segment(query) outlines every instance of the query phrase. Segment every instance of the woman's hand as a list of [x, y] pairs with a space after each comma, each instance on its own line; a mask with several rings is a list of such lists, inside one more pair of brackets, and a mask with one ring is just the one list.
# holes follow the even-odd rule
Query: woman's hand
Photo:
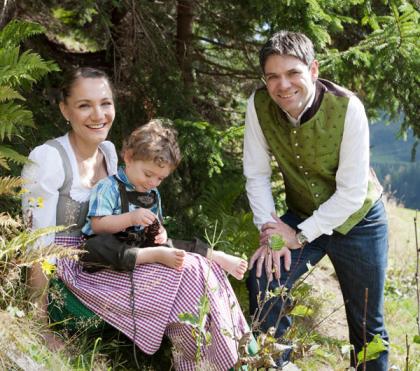
[[288, 225], [281, 220], [275, 213], [271, 213], [275, 221], [276, 222], [268, 222], [263, 225], [261, 229], [260, 240], [260, 246], [269, 245], [269, 237], [276, 234], [281, 236], [285, 242], [285, 246], [289, 249], [295, 249], [302, 248], [296, 237], [296, 231]]
[[146, 226], [152, 224], [157, 217], [153, 212], [148, 209], [144, 208], [140, 208], [130, 212], [131, 222], [131, 226], [139, 225]]
[[159, 231], [155, 238], [155, 243], [161, 245], [166, 243], [168, 239], [167, 232], [163, 225], [160, 225]]

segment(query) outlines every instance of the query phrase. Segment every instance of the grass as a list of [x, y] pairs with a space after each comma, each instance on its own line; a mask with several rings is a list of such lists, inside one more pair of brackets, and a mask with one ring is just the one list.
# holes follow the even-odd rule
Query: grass
[[[418, 315], [415, 282], [416, 259], [414, 225], [415, 211], [399, 207], [388, 201], [387, 206], [390, 230], [388, 275], [385, 290], [385, 316], [390, 339], [390, 367], [394, 366], [394, 370], [420, 371], [420, 344], [414, 344], [413, 339], [417, 332], [416, 318]], [[296, 362], [303, 371], [320, 370], [345, 370], [349, 363], [347, 355], [343, 355], [341, 351], [343, 347], [347, 342], [347, 328], [344, 309], [341, 308], [316, 329], [306, 347], [306, 351], [300, 353]], [[319, 302], [311, 308], [317, 308], [312, 321], [316, 322], [326, 317], [337, 307], [342, 303], [342, 297], [335, 279], [332, 265], [328, 259], [323, 259], [308, 282], [313, 286], [312, 300]], [[407, 349], [406, 344], [406, 336], [409, 344], [409, 363], [407, 368], [406, 361]], [[303, 332], [309, 328], [308, 323], [298, 323]]]
[[405, 366], [406, 348], [406, 335], [407, 335], [410, 347], [410, 359], [409, 370], [420, 371], [420, 344], [413, 344], [413, 339], [414, 335], [418, 335], [416, 323], [417, 311], [417, 305], [415, 281], [416, 259], [416, 251], [414, 227], [414, 219], [416, 211], [397, 207], [392, 204], [388, 206], [390, 227], [390, 239], [388, 281], [386, 286], [385, 307], [386, 316], [391, 343], [391, 352], [390, 356], [391, 364], [398, 364], [402, 370]]

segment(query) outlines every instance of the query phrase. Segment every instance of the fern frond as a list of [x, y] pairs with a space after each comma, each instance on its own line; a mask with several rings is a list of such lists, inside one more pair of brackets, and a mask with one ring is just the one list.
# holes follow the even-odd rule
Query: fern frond
[[12, 233], [17, 231], [22, 225], [21, 223], [9, 215], [9, 214], [3, 212], [1, 213], [0, 214], [0, 231], [1, 231], [0, 235], [5, 236]]
[[45, 31], [43, 27], [36, 23], [13, 20], [4, 27], [0, 32], [0, 49], [9, 46], [14, 46], [19, 45], [23, 41], [28, 38], [35, 35], [43, 33]]
[[69, 227], [61, 226], [55, 226], [51, 227], [40, 228], [36, 230], [32, 231], [29, 230], [21, 232], [20, 234], [9, 240], [5, 240], [0, 238], [0, 261], [4, 259], [8, 260], [18, 252], [26, 252], [27, 248], [29, 250], [32, 245], [40, 238], [44, 236], [62, 231], [67, 229]]
[[[20, 165], [27, 163], [29, 160], [24, 156], [20, 154], [8, 146], [4, 145], [0, 145], [0, 166], [5, 167], [3, 168], [9, 169], [8, 165], [6, 160], [7, 160], [16, 164], [22, 164]], [[4, 164], [6, 161], [6, 167]]]
[[241, 211], [230, 214], [221, 213], [218, 217], [222, 225], [222, 228], [224, 232], [222, 237], [223, 241], [220, 247], [225, 251], [240, 256], [244, 254], [249, 258], [253, 253], [259, 244], [259, 232], [253, 222], [253, 216], [252, 212]]
[[52, 244], [47, 246], [43, 246], [39, 248], [28, 249], [24, 254], [22, 254], [16, 262], [19, 266], [29, 266], [38, 263], [42, 262], [51, 258], [73, 258], [77, 259], [78, 255], [85, 253], [85, 251], [77, 248], [65, 247], [56, 244]]
[[24, 184], [24, 180], [22, 178], [16, 177], [6, 176], [8, 177], [0, 177], [0, 195], [11, 195], [16, 194], [16, 188], [20, 187]]
[[18, 228], [22, 225], [21, 224], [7, 213], [2, 212], [1, 214], [0, 212], [0, 227], [1, 229]]
[[1, 154], [1, 151], [0, 153], [0, 167], [2, 167], [8, 170], [10, 170], [6, 157]]
[[214, 179], [203, 192], [203, 193], [198, 202], [202, 207], [203, 213], [211, 219], [216, 220], [221, 213], [225, 213], [229, 214], [232, 212], [234, 203], [244, 191], [244, 183], [235, 178], [228, 180], [220, 181], [220, 179]]
[[0, 103], [5, 101], [10, 100], [16, 99], [25, 100], [25, 98], [15, 90], [10, 87], [6, 86], [0, 86]]
[[6, 136], [10, 140], [13, 135], [19, 135], [24, 127], [34, 127], [33, 118], [32, 112], [13, 102], [9, 102], [5, 103], [0, 103], [0, 141], [3, 141]]
[[12, 48], [6, 48], [0, 49], [0, 84], [15, 87], [27, 88], [31, 86], [31, 84], [38, 80], [51, 71], [59, 71], [59, 68], [54, 62], [46, 61], [38, 54], [30, 51], [26, 51], [20, 55], [20, 47], [14, 47]]

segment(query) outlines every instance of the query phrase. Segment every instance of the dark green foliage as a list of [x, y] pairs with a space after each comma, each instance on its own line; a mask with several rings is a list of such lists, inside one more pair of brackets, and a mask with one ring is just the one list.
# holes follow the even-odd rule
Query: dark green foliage
[[[184, 236], [189, 238], [198, 233], [202, 235], [206, 226], [216, 220], [215, 216], [221, 211], [216, 207], [204, 209], [201, 198], [215, 184], [220, 183], [226, 186], [226, 180], [231, 179], [238, 171], [239, 165], [237, 155], [239, 138], [243, 133], [235, 128], [224, 130], [218, 130], [207, 122], [196, 122], [180, 120], [175, 120], [175, 126], [178, 132], [178, 137], [183, 157], [181, 164], [176, 171], [160, 188], [165, 209], [164, 214], [170, 216], [169, 230], [180, 237]], [[241, 183], [241, 178], [236, 175], [237, 182]], [[206, 214], [211, 210], [211, 215]]]

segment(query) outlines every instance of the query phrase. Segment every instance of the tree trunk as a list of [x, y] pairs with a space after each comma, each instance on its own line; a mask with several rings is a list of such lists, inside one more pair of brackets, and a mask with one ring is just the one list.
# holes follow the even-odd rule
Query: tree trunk
[[190, 0], [178, 0], [177, 5], [177, 26], [176, 49], [176, 55], [183, 77], [184, 82], [187, 88], [193, 83], [192, 67], [191, 48], [192, 36], [193, 12], [193, 2]]
[[2, 29], [14, 16], [16, 12], [15, 0], [0, 0], [0, 29]]

